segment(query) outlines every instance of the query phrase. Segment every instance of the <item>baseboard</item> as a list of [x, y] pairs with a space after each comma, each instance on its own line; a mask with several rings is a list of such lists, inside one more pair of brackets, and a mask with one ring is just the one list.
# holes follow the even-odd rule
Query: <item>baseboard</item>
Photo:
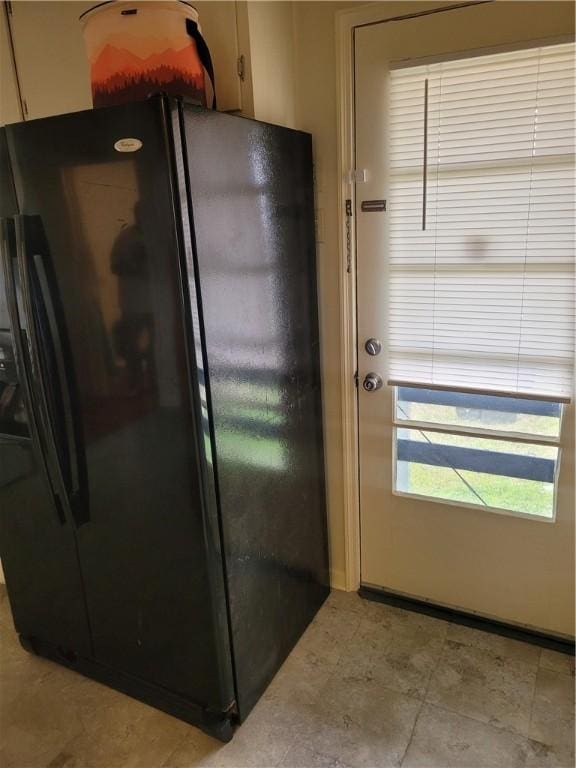
[[575, 655], [575, 641], [550, 634], [517, 626], [503, 621], [483, 617], [463, 611], [439, 605], [434, 603], [400, 595], [381, 588], [361, 586], [358, 593], [362, 598], [391, 605], [437, 618], [443, 620], [528, 643], [569, 655]]

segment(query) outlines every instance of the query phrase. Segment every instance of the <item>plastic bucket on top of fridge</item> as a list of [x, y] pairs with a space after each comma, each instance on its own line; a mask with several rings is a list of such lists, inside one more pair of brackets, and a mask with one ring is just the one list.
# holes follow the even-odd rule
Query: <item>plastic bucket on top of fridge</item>
[[97, 5], [80, 15], [90, 68], [93, 105], [98, 108], [146, 98], [156, 92], [183, 97], [206, 106], [208, 99], [205, 71], [209, 77], [212, 93], [212, 107], [216, 108], [213, 68], [209, 50], [201, 34], [198, 12], [191, 4], [182, 0], [141, 0], [134, 2], [112, 0]]

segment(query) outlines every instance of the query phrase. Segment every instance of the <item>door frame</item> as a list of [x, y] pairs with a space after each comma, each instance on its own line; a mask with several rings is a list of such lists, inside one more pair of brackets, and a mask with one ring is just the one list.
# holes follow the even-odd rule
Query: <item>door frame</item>
[[344, 587], [346, 591], [358, 591], [361, 582], [360, 541], [360, 483], [357, 354], [356, 238], [355, 219], [353, 213], [348, 214], [346, 201], [351, 201], [348, 210], [356, 211], [355, 185], [354, 37], [355, 29], [362, 26], [404, 20], [481, 4], [495, 0], [471, 0], [465, 3], [454, 0], [414, 2], [410, 0], [411, 12], [406, 12], [408, 2], [399, 0], [356, 6], [335, 14], [338, 172], [338, 238], [339, 272], [340, 346], [341, 354], [340, 387], [342, 418], [341, 428], [342, 442], [342, 471], [344, 487], [344, 542], [345, 550]]

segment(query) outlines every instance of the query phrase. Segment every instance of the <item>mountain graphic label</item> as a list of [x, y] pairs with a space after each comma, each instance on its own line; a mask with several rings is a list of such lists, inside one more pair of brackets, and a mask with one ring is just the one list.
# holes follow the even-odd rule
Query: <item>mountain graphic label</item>
[[94, 106], [104, 106], [147, 97], [154, 93], [162, 92], [178, 96], [185, 96], [203, 104], [205, 103], [204, 74], [194, 43], [191, 39], [186, 46], [177, 50], [169, 48], [142, 58], [128, 50], [107, 44], [92, 63], [91, 68], [92, 91]]

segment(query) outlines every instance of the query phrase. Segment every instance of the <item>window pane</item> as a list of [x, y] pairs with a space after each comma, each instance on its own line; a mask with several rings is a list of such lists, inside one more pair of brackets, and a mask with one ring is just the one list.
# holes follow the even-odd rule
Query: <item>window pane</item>
[[446, 426], [455, 426], [496, 431], [522, 433], [530, 436], [558, 438], [560, 433], [561, 404], [557, 403], [534, 400], [416, 388], [397, 387], [396, 417], [397, 421], [414, 421]]
[[511, 511], [549, 518], [554, 515], [554, 488], [558, 455], [558, 447], [536, 445], [478, 437], [430, 432], [425, 430], [401, 428], [396, 430], [396, 450], [395, 489], [405, 493]]

